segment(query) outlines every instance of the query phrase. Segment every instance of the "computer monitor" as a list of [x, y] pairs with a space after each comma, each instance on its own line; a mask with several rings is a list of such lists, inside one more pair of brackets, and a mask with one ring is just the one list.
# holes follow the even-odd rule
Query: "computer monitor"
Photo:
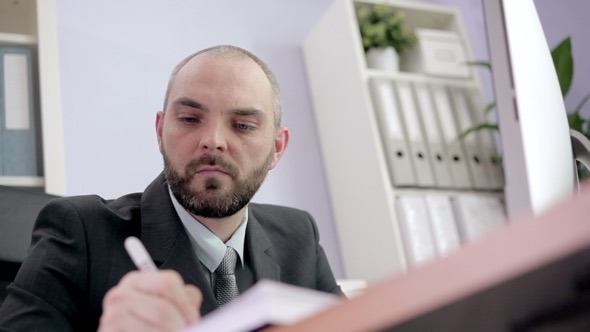
[[493, 85], [498, 114], [500, 135], [506, 184], [505, 191], [507, 210], [509, 218], [528, 213], [539, 214], [557, 202], [573, 194], [575, 187], [575, 168], [566, 110], [548, 44], [539, 18], [533, 0], [483, 0], [484, 9], [493, 79]]

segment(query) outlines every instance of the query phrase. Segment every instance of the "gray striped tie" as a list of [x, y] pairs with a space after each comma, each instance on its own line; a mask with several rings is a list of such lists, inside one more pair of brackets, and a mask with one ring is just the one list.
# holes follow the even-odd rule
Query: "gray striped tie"
[[216, 291], [215, 293], [219, 306], [225, 305], [237, 298], [239, 294], [235, 275], [234, 273], [238, 256], [234, 249], [228, 246], [224, 257], [220, 264], [215, 271], [216, 277]]

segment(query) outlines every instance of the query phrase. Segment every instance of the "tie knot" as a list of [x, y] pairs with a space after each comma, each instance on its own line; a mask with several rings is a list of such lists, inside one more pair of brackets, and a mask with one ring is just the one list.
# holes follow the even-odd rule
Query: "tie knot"
[[223, 275], [229, 275], [234, 274], [234, 271], [236, 266], [237, 260], [237, 254], [236, 252], [233, 248], [228, 246], [226, 250], [226, 252], [220, 264], [216, 270], [216, 273]]

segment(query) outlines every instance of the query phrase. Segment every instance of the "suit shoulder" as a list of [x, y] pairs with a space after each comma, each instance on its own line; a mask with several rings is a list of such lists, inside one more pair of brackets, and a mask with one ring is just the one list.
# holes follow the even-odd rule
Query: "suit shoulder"
[[106, 199], [97, 195], [82, 195], [58, 198], [52, 200], [43, 208], [42, 212], [53, 211], [59, 211], [72, 210], [82, 218], [92, 217], [88, 219], [95, 219], [104, 216], [118, 217], [124, 219], [130, 219], [139, 212], [142, 193], [134, 193], [122, 196], [116, 199]]

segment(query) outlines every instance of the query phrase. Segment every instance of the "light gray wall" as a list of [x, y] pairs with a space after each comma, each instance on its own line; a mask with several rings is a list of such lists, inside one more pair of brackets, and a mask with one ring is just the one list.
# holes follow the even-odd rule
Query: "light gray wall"
[[[80, 1], [58, 0], [58, 30], [63, 102], [67, 189], [68, 195], [94, 193], [107, 197], [115, 197], [132, 191], [141, 191], [163, 169], [154, 131], [155, 113], [160, 110], [166, 83], [170, 70], [184, 56], [194, 51], [214, 44], [229, 43], [244, 47], [261, 56], [274, 70], [282, 87], [285, 112], [284, 123], [293, 131], [291, 144], [282, 162], [271, 174], [256, 197], [256, 201], [287, 205], [309, 210], [317, 219], [324, 247], [337, 276], [343, 276], [339, 250], [327, 189], [300, 47], [301, 41], [328, 6], [333, 0], [276, 1], [268, 0], [210, 0], [188, 1], [96, 0]], [[535, 0], [551, 46], [568, 35], [573, 35], [576, 66], [574, 83], [566, 104], [572, 109], [590, 89], [588, 74], [590, 70], [590, 39], [585, 36], [590, 29], [588, 20], [582, 16], [590, 12], [590, 2], [586, 0]], [[487, 45], [480, 0], [432, 0], [427, 2], [455, 5], [461, 8], [475, 59], [487, 59]], [[491, 86], [482, 71], [485, 86], [491, 96]]]

